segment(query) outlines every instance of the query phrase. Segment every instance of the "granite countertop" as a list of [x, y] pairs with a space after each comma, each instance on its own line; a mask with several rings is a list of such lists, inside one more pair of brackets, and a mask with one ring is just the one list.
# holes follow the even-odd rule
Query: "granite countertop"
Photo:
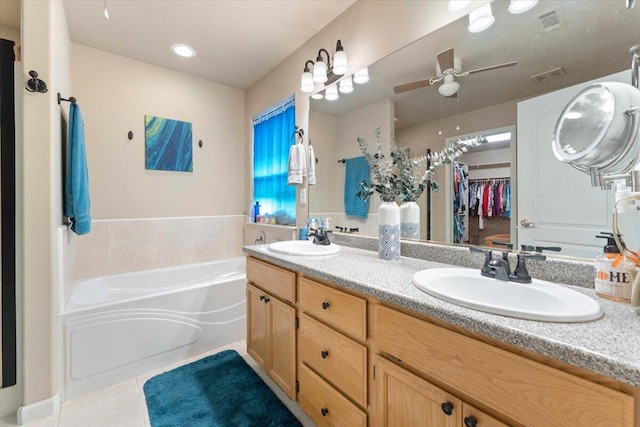
[[268, 251], [268, 245], [244, 246], [243, 251], [249, 255], [272, 263], [379, 299], [492, 338], [604, 375], [634, 386], [640, 386], [640, 311], [628, 304], [619, 303], [598, 297], [593, 289], [563, 285], [592, 297], [600, 303], [605, 313], [604, 317], [596, 321], [580, 323], [555, 323], [531, 321], [490, 314], [462, 307], [431, 296], [417, 289], [411, 282], [413, 274], [420, 270], [439, 267], [450, 267], [450, 265], [411, 258], [402, 257], [400, 261], [379, 260], [376, 252], [342, 246], [340, 254], [323, 257], [309, 257], [284, 255]]

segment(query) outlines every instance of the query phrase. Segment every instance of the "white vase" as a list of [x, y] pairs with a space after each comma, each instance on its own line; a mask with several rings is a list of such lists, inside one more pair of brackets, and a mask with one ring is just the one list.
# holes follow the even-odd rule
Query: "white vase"
[[405, 202], [400, 206], [401, 224], [401, 237], [411, 239], [420, 239], [420, 206], [414, 201], [408, 201], [410, 202]]
[[382, 202], [378, 210], [379, 237], [378, 246], [379, 258], [387, 260], [400, 260], [400, 207], [394, 202]]

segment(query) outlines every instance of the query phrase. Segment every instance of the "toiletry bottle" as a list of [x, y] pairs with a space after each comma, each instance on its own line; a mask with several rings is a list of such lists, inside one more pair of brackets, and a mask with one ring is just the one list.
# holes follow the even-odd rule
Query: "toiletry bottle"
[[255, 204], [253, 207], [253, 213], [254, 221], [252, 222], [258, 222], [258, 218], [260, 215], [260, 206], [258, 201], [257, 200]]
[[247, 214], [247, 221], [250, 222], [255, 222], [254, 213], [254, 206], [252, 201], [250, 201], [249, 204]]
[[[603, 249], [603, 253], [596, 257], [595, 262], [596, 273], [595, 284], [595, 289], [597, 294], [602, 297], [623, 302], [630, 302], [631, 292], [631, 287], [629, 275], [624, 266], [621, 253], [616, 244], [612, 233], [606, 233], [602, 232], [596, 238], [607, 238], [607, 243]], [[622, 244], [625, 245], [620, 236], [619, 236]]]

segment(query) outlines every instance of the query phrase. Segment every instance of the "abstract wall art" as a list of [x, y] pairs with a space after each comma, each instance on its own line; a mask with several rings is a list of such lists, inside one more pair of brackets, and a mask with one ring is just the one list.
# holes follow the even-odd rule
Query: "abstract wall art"
[[192, 123], [145, 115], [145, 138], [146, 170], [163, 170], [187, 172], [193, 172], [192, 143]]

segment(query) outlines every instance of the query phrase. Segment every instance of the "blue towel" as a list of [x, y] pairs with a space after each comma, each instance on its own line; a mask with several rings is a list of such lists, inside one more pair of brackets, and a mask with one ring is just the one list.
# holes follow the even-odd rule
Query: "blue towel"
[[70, 219], [72, 223], [71, 228], [76, 234], [81, 235], [89, 233], [91, 228], [89, 188], [85, 146], [84, 125], [79, 106], [71, 103], [69, 113], [69, 122], [65, 187], [64, 215]]
[[355, 194], [361, 190], [360, 183], [363, 181], [370, 182], [370, 168], [364, 156], [355, 158], [346, 159], [345, 166], [346, 164], [344, 198], [345, 212], [347, 216], [356, 216], [366, 220], [369, 208], [369, 199], [365, 203]]

